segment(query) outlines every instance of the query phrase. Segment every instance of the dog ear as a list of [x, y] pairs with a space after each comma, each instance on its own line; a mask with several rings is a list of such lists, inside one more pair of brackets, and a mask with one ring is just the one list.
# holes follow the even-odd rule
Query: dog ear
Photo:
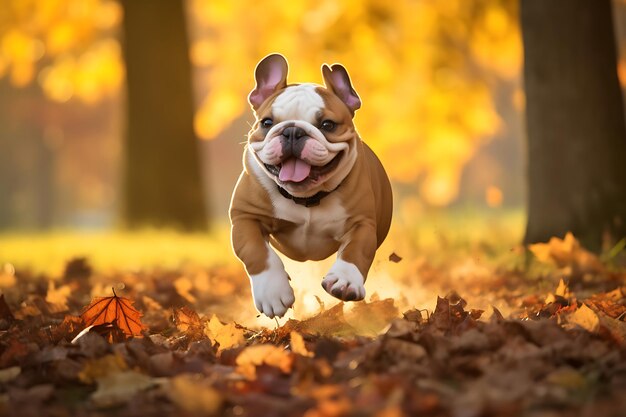
[[288, 70], [288, 65], [286, 60], [281, 54], [270, 54], [261, 60], [256, 67], [255, 72], [256, 88], [249, 94], [248, 99], [254, 110], [257, 110], [265, 100], [277, 90], [285, 87]]
[[352, 86], [350, 80], [347, 70], [341, 64], [334, 64], [331, 66], [324, 64], [322, 67], [322, 73], [326, 87], [328, 88], [344, 102], [354, 117], [355, 111], [361, 107], [361, 100]]

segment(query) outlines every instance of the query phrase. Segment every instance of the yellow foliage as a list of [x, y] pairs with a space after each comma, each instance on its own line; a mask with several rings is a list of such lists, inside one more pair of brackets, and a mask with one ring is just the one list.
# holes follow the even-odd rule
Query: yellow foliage
[[[193, 122], [199, 137], [213, 139], [241, 115], [251, 115], [246, 98], [254, 83], [252, 71], [259, 59], [271, 52], [283, 53], [291, 62], [289, 82], [321, 82], [320, 64], [340, 62], [347, 67], [364, 104], [355, 118], [363, 139], [377, 152], [394, 180], [418, 185], [423, 202], [433, 205], [446, 205], [456, 198], [462, 169], [478, 148], [500, 130], [502, 124], [496, 111], [492, 92], [500, 82], [511, 83], [519, 77], [522, 50], [517, 21], [517, 2], [513, 0], [399, 0], [394, 2], [379, 0], [305, 0], [293, 2], [269, 1], [188, 0], [191, 33], [190, 60], [201, 71], [200, 84], [204, 96]], [[87, 103], [94, 103], [119, 91], [125, 76], [118, 36], [123, 13], [120, 4], [113, 0], [6, 0], [8, 13], [0, 20], [0, 77], [8, 76], [15, 86], [24, 86], [36, 79], [49, 99], [62, 103], [75, 98]], [[521, 105], [523, 94], [517, 92], [513, 99], [517, 109]]]
[[[204, 35], [195, 40], [190, 54], [196, 65], [208, 68], [205, 78], [208, 92], [196, 116], [195, 127], [199, 136], [211, 140], [244, 112], [250, 112], [245, 99], [253, 85], [253, 69], [260, 58], [271, 52], [283, 53], [291, 63], [289, 82], [321, 82], [320, 63], [340, 62], [347, 67], [364, 104], [357, 114], [356, 121], [362, 137], [378, 153], [393, 179], [409, 183], [419, 183], [423, 199], [431, 205], [446, 205], [456, 198], [461, 170], [479, 146], [500, 130], [501, 124], [491, 92], [494, 80], [506, 81], [517, 78], [521, 64], [521, 45], [517, 24], [516, 2], [508, 0], [469, 1], [457, 0], [400, 0], [396, 2], [377, 0], [310, 0], [287, 3], [272, 0], [265, 2], [191, 0], [191, 14]], [[269, 10], [272, 18], [262, 18]]]
[[267, 365], [280, 369], [284, 373], [289, 373], [292, 368], [294, 358], [292, 353], [279, 346], [267, 344], [260, 344], [247, 347], [240, 353], [236, 359], [237, 369], [238, 373], [250, 379], [256, 378], [256, 366]]
[[207, 384], [203, 384], [204, 381], [198, 375], [182, 374], [171, 379], [166, 391], [169, 398], [177, 405], [184, 410], [190, 413], [205, 414], [211, 415], [217, 413], [221, 406], [223, 401], [222, 397], [218, 391]]
[[552, 237], [548, 243], [539, 243], [528, 245], [529, 249], [538, 260], [545, 263], [550, 263], [571, 273], [591, 273], [589, 274], [604, 272], [604, 267], [597, 256], [583, 248], [571, 232], [568, 232], [564, 238]]
[[303, 336], [299, 333], [295, 331], [290, 331], [290, 344], [292, 352], [299, 355], [306, 357], [314, 357], [313, 353], [307, 349]]
[[227, 349], [239, 346], [245, 342], [244, 331], [241, 327], [237, 327], [234, 323], [224, 324], [221, 323], [215, 314], [214, 314], [206, 325], [204, 331], [205, 334], [211, 341], [219, 344], [219, 350]]
[[[64, 102], [74, 97], [88, 103], [93, 103], [119, 91], [124, 75], [120, 46], [117, 39], [110, 37], [117, 30], [122, 18], [121, 6], [115, 0], [7, 0], [6, 11], [8, 12], [0, 22], [0, 78], [8, 73], [13, 86], [24, 87], [37, 78], [47, 97], [55, 101]], [[39, 68], [38, 64], [45, 57], [46, 64]]]

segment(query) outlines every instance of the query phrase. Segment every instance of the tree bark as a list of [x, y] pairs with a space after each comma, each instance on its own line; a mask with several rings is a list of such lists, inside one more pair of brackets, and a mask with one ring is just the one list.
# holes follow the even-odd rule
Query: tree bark
[[197, 138], [193, 129], [193, 98], [190, 66], [183, 4], [182, 0], [123, 0], [125, 41], [124, 52], [127, 68], [127, 129], [125, 149], [125, 168], [123, 190], [123, 221], [129, 227], [156, 226], [174, 227], [189, 230], [201, 230], [207, 228], [207, 217], [204, 204]]
[[599, 250], [603, 243], [612, 243], [626, 236], [626, 131], [621, 91], [617, 76], [616, 50], [610, 0], [521, 0], [521, 22], [524, 46], [525, 67], [524, 71], [527, 107], [526, 112], [528, 143], [528, 220], [525, 238], [526, 243], [546, 241], [553, 236], [562, 236], [570, 230], [588, 249]]

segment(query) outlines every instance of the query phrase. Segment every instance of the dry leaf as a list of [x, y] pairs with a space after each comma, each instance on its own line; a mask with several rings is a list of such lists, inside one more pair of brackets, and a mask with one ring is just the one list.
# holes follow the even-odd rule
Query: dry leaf
[[602, 327], [606, 328], [606, 329], [615, 341], [617, 341], [621, 345], [626, 345], [626, 322], [619, 320], [613, 318], [604, 314], [600, 313], [598, 316]]
[[396, 263], [399, 263], [403, 258], [398, 255], [394, 252], [392, 252], [389, 256], [389, 261]]
[[143, 295], [142, 298], [143, 305], [147, 308], [145, 309], [159, 311], [163, 310], [163, 306], [158, 302], [152, 298], [146, 295]]
[[590, 332], [594, 333], [598, 331], [600, 326], [600, 321], [597, 314], [592, 310], [585, 304], [583, 302], [582, 306], [568, 317], [568, 323], [575, 324], [581, 327]]
[[305, 333], [324, 335], [352, 335], [356, 334], [355, 329], [347, 323], [344, 317], [343, 309], [344, 303], [341, 302], [329, 309], [325, 310], [314, 316], [301, 321], [291, 320], [287, 322], [286, 326], [293, 330]]
[[99, 379], [101, 379], [112, 373], [118, 373], [127, 370], [128, 367], [124, 360], [120, 355], [111, 354], [100, 357], [100, 358], [87, 361], [79, 375], [78, 374], [80, 381], [88, 384], [93, 383]]
[[188, 277], [184, 276], [175, 280], [173, 284], [175, 288], [177, 293], [191, 303], [195, 303], [197, 300], [195, 296], [190, 292], [193, 288], [193, 283]]
[[222, 324], [215, 314], [214, 314], [205, 326], [204, 331], [205, 334], [211, 341], [219, 344], [219, 351], [239, 346], [245, 342], [245, 333], [243, 329], [239, 327], [234, 323]]
[[124, 372], [111, 373], [97, 380], [98, 389], [90, 396], [95, 405], [102, 407], [110, 407], [120, 405], [125, 403], [132, 399], [136, 394], [155, 385], [154, 381], [151, 377], [135, 371], [122, 371]]
[[306, 347], [305, 342], [303, 336], [299, 333], [295, 331], [290, 331], [290, 343], [291, 351], [299, 355], [306, 357], [314, 357], [313, 353], [309, 351]]
[[603, 272], [605, 269], [596, 255], [583, 248], [571, 232], [568, 232], [563, 240], [553, 236], [548, 243], [539, 243], [529, 245], [529, 249], [539, 261], [546, 263], [551, 263], [560, 268], [572, 268], [574, 273], [596, 273]]
[[237, 368], [237, 372], [251, 380], [256, 378], [256, 367], [262, 365], [268, 365], [279, 369], [284, 373], [290, 373], [293, 363], [293, 354], [281, 347], [268, 344], [248, 346], [239, 354], [236, 360]]
[[397, 360], [404, 361], [415, 362], [420, 360], [426, 356], [427, 354], [426, 350], [418, 344], [394, 338], [390, 338], [384, 341], [384, 350], [386, 354], [393, 355]]
[[223, 401], [222, 397], [218, 391], [212, 387], [204, 384], [202, 379], [197, 375], [180, 375], [171, 379], [169, 384], [167, 393], [169, 398], [182, 409], [189, 413], [203, 415], [209, 415], [216, 414], [220, 409]]
[[86, 307], [81, 316], [86, 326], [92, 325], [109, 324], [116, 322], [118, 327], [123, 331], [126, 336], [130, 336], [141, 337], [145, 327], [141, 322], [140, 316], [143, 315], [132, 306], [133, 302], [129, 299], [117, 296], [113, 289], [114, 295], [109, 297], [100, 297], [93, 299], [90, 305]]
[[0, 383], [4, 384], [11, 381], [21, 374], [21, 368], [18, 366], [13, 366], [15, 367], [11, 367], [4, 369], [0, 370]]
[[579, 390], [585, 387], [586, 383], [587, 383], [585, 377], [581, 373], [574, 369], [569, 367], [562, 367], [552, 372], [546, 376], [545, 381], [560, 386], [567, 389], [574, 390]]
[[567, 284], [565, 284], [564, 280], [561, 278], [557, 287], [554, 294], [565, 298], [569, 298], [570, 292]]
[[387, 327], [393, 320], [399, 316], [399, 311], [395, 305], [393, 298], [389, 298], [382, 300], [378, 300], [370, 302], [360, 302], [355, 304], [352, 310], [345, 314], [345, 319], [347, 323], [355, 329], [355, 334], [374, 336]]
[[200, 328], [201, 324], [200, 318], [198, 314], [192, 309], [186, 306], [182, 307], [182, 308], [174, 310], [174, 314], [173, 316], [174, 322], [179, 330], [183, 332], [187, 331], [191, 328], [195, 329]]
[[55, 306], [58, 311], [67, 311], [68, 309], [67, 301], [72, 291], [71, 287], [68, 285], [63, 285], [56, 289], [56, 283], [51, 279], [48, 284], [47, 294], [45, 300], [49, 303]]

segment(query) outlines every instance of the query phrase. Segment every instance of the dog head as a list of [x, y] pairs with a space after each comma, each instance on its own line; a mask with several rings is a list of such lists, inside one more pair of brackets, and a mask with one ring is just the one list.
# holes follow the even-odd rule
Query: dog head
[[264, 173], [292, 195], [298, 197], [309, 197], [321, 191], [333, 191], [351, 171], [356, 159], [359, 139], [352, 120], [355, 112], [361, 105], [361, 101], [352, 87], [348, 74], [344, 67], [338, 64], [321, 66], [325, 86], [313, 84], [287, 84], [288, 63], [282, 55], [272, 53], [260, 61], [255, 70], [256, 85], [248, 98], [257, 118], [248, 136], [248, 146]]

